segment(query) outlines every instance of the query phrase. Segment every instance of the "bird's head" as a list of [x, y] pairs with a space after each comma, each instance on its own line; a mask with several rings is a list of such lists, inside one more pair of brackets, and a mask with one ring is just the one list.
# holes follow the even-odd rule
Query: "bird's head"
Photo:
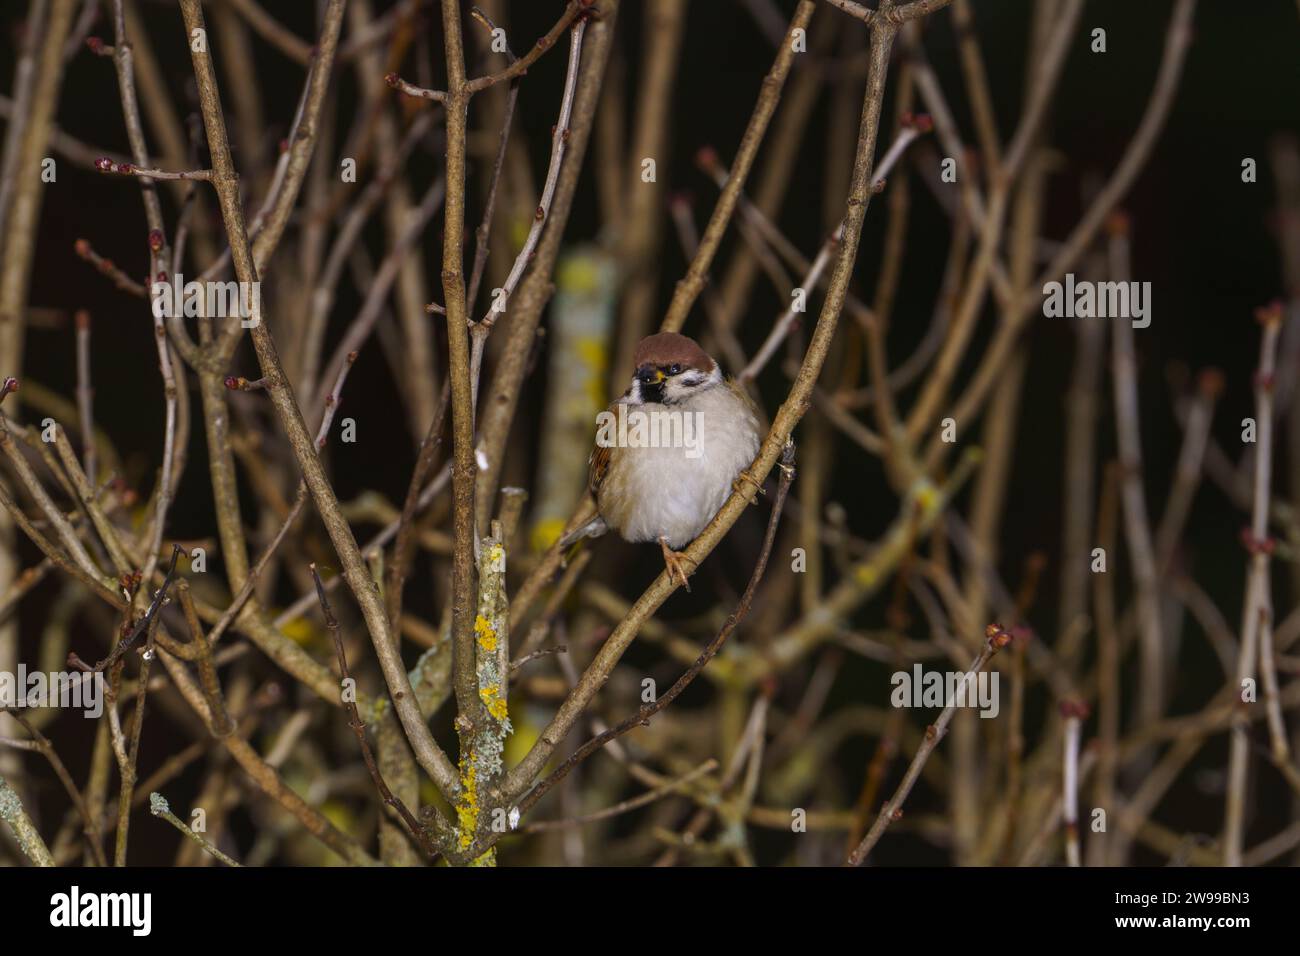
[[666, 332], [645, 337], [638, 345], [634, 355], [635, 370], [628, 396], [633, 404], [653, 403], [670, 405], [684, 401], [723, 382], [719, 365], [691, 338], [676, 333]]

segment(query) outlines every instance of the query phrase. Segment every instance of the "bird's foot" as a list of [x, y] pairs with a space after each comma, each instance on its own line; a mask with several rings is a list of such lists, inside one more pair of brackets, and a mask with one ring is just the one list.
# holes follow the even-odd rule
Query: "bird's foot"
[[740, 472], [737, 477], [732, 483], [733, 490], [745, 495], [750, 504], [754, 504], [757, 500], [756, 496], [751, 496], [743, 487], [742, 482], [745, 482], [754, 487], [758, 495], [765, 495], [765, 490], [761, 482], [756, 479], [746, 468]]
[[683, 562], [691, 560], [682, 553], [674, 551], [668, 546], [666, 538], [662, 536], [659, 539], [665, 563], [671, 579], [678, 579], [687, 592], [691, 592]]

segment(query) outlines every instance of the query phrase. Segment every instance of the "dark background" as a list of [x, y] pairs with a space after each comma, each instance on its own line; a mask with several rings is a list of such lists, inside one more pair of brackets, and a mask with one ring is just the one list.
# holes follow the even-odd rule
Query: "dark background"
[[[1173, 109], [1155, 150], [1124, 204], [1133, 221], [1134, 279], [1153, 283], [1153, 323], [1137, 334], [1148, 504], [1159, 514], [1180, 442], [1166, 378], [1171, 365], [1222, 368], [1228, 384], [1215, 417], [1214, 435], [1234, 456], [1240, 448], [1240, 421], [1253, 410], [1251, 386], [1260, 335], [1253, 309], [1283, 295], [1267, 143], [1276, 132], [1300, 132], [1300, 15], [1293, 0], [1201, 0], [1195, 16], [1195, 35]], [[120, 293], [72, 253], [81, 236], [136, 276], [147, 270], [146, 230], [136, 183], [60, 164], [57, 184], [46, 191], [30, 302], [43, 308], [94, 310], [96, 415], [144, 486], [159, 455], [163, 409], [150, 321], [139, 301]], [[1137, 124], [1155, 77], [1171, 5], [1163, 0], [1097, 0], [1086, 6], [1048, 123], [1064, 165], [1050, 181], [1045, 234], [1062, 239], [1080, 216], [1082, 184], [1113, 169]], [[691, 162], [697, 148], [713, 144], [727, 161], [734, 153], [774, 50], [741, 5], [731, 0], [694, 0], [674, 98], [670, 160], [658, 162], [660, 181], [690, 193], [701, 225], [710, 213], [717, 192]], [[1062, 507], [1063, 405], [1075, 341], [1068, 322], [1039, 318], [1029, 326], [1030, 360], [1001, 545], [1005, 579], [1017, 581], [1025, 554], [1041, 550], [1050, 558], [1033, 624], [1052, 635]], [[392, 453], [334, 460], [340, 499], [371, 486], [400, 501], [414, 458], [383, 356], [373, 347], [362, 354], [349, 385], [349, 408]], [[914, 176], [911, 230], [888, 349], [894, 360], [909, 354], [928, 324], [950, 234], [948, 219]], [[1237, 537], [1247, 519], [1207, 482], [1198, 495], [1185, 540], [1187, 564], [1235, 629], [1246, 562]], [[976, 0], [976, 23], [1005, 143], [1020, 113], [1030, 4], [1024, 0]], [[69, 64], [58, 113], [59, 126], [85, 142], [127, 151], [111, 62], [83, 53]], [[813, 118], [779, 223], [810, 256], [825, 235], [822, 182], [827, 138], [825, 100]], [[846, 502], [854, 532], [874, 539], [893, 518], [897, 505], [877, 462], [842, 440], [829, 499]], [[541, 177], [564, 68], [564, 57], [553, 54], [530, 71], [516, 115]], [[29, 331], [24, 375], [71, 397], [75, 382], [73, 334], [67, 325]], [[254, 39], [271, 143], [285, 134], [301, 83], [301, 69]], [[213, 529], [201, 430], [196, 420], [187, 472], [168, 530], [177, 537], [207, 535]], [[1222, 795], [1194, 773], [1165, 800], [1160, 819], [1176, 829], [1218, 832]], [[145, 2], [154, 47], [183, 97], [194, 88], [179, 11], [172, 3]], [[948, 13], [932, 17], [923, 41], [968, 142], [973, 140]], [[1188, 666], [1176, 690], [1175, 713], [1199, 707], [1221, 683], [1217, 663], [1201, 638], [1184, 635]], [[886, 219], [881, 202], [869, 210], [855, 274], [856, 291], [871, 294]], [[761, 278], [740, 335], [748, 351], [756, 348], [784, 304]], [[538, 37], [555, 21], [559, 0], [530, 0], [511, 4], [511, 37]], [[635, 96], [642, 4], [625, 0], [619, 22], [631, 105]], [[595, 186], [585, 177], [565, 236], [572, 242], [593, 238], [600, 228]], [[14, 39], [25, 5], [9, 0], [0, 6], [0, 82], [11, 83]], [[313, 3], [266, 0], [266, 8], [303, 38], [315, 34]], [[899, 837], [882, 843], [877, 862], [942, 862], [933, 847]], [[661, 307], [686, 266], [669, 228], [662, 253]], [[529, 442], [546, 368], [541, 361], [520, 409], [519, 440]], [[1292, 816], [1284, 798], [1262, 809], [1249, 834], [1258, 839]], [[1101, 406], [1099, 460], [1114, 457], [1109, 376]], [[423, 245], [428, 275], [437, 279], [441, 252], [441, 218], [435, 217]], [[657, 571], [658, 554], [623, 553], [640, 564], [623, 592], [630, 596]], [[1193, 769], [1226, 766], [1223, 736], [1205, 747]], [[1278, 618], [1294, 604], [1286, 568], [1274, 573]], [[350, 291], [338, 297], [335, 329], [347, 323], [360, 299]], [[846, 767], [863, 767], [873, 741], [844, 747]], [[762, 381], [770, 413], [785, 393], [779, 374]], [[27, 602], [22, 620], [29, 637], [39, 632], [40, 599]], [[1088, 34], [1097, 26], [1107, 30], [1107, 53], [1089, 53]], [[853, 696], [860, 670], [847, 667], [836, 696]], [[356, 95], [350, 74], [339, 89], [343, 116]], [[144, 738], [161, 752], [172, 743], [154, 724]], [[1258, 183], [1241, 182], [1241, 161], [1258, 160]], [[970, 351], [978, 355], [993, 325], [989, 312]], [[1127, 597], [1128, 564], [1116, 561], [1121, 600]], [[863, 610], [862, 624], [878, 624], [882, 600]], [[75, 777], [86, 759], [67, 741]], [[815, 16], [840, 16], [847, 34], [860, 28], [827, 7]], [[441, 51], [440, 26], [430, 24], [433, 49]], [[256, 371], [246, 350], [237, 371]], [[266, 295], [274, 331], [275, 291]], [[480, 208], [471, 200], [468, 221], [476, 222]], [[176, 209], [164, 190], [169, 223]], [[684, 331], [700, 328], [698, 310]]]

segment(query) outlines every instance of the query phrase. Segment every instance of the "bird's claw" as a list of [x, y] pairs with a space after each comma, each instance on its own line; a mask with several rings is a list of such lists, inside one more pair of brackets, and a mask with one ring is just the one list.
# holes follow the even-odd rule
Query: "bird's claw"
[[683, 566], [683, 560], [690, 560], [682, 553], [674, 551], [668, 546], [666, 539], [661, 537], [660, 542], [663, 553], [665, 564], [671, 579], [678, 580], [687, 592], [691, 591], [686, 572]]
[[744, 489], [741, 483], [745, 482], [753, 486], [758, 495], [765, 495], [765, 490], [761, 482], [754, 478], [747, 468], [740, 472], [737, 477], [732, 483], [733, 490], [744, 495], [751, 504], [756, 503], [756, 497], [749, 496]]

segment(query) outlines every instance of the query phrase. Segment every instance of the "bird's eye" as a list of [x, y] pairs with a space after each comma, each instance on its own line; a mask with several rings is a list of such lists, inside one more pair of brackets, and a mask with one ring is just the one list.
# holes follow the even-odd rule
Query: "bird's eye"
[[669, 367], [667, 371], [669, 375], [678, 375], [681, 371], [681, 366], [678, 364], [674, 364]]

